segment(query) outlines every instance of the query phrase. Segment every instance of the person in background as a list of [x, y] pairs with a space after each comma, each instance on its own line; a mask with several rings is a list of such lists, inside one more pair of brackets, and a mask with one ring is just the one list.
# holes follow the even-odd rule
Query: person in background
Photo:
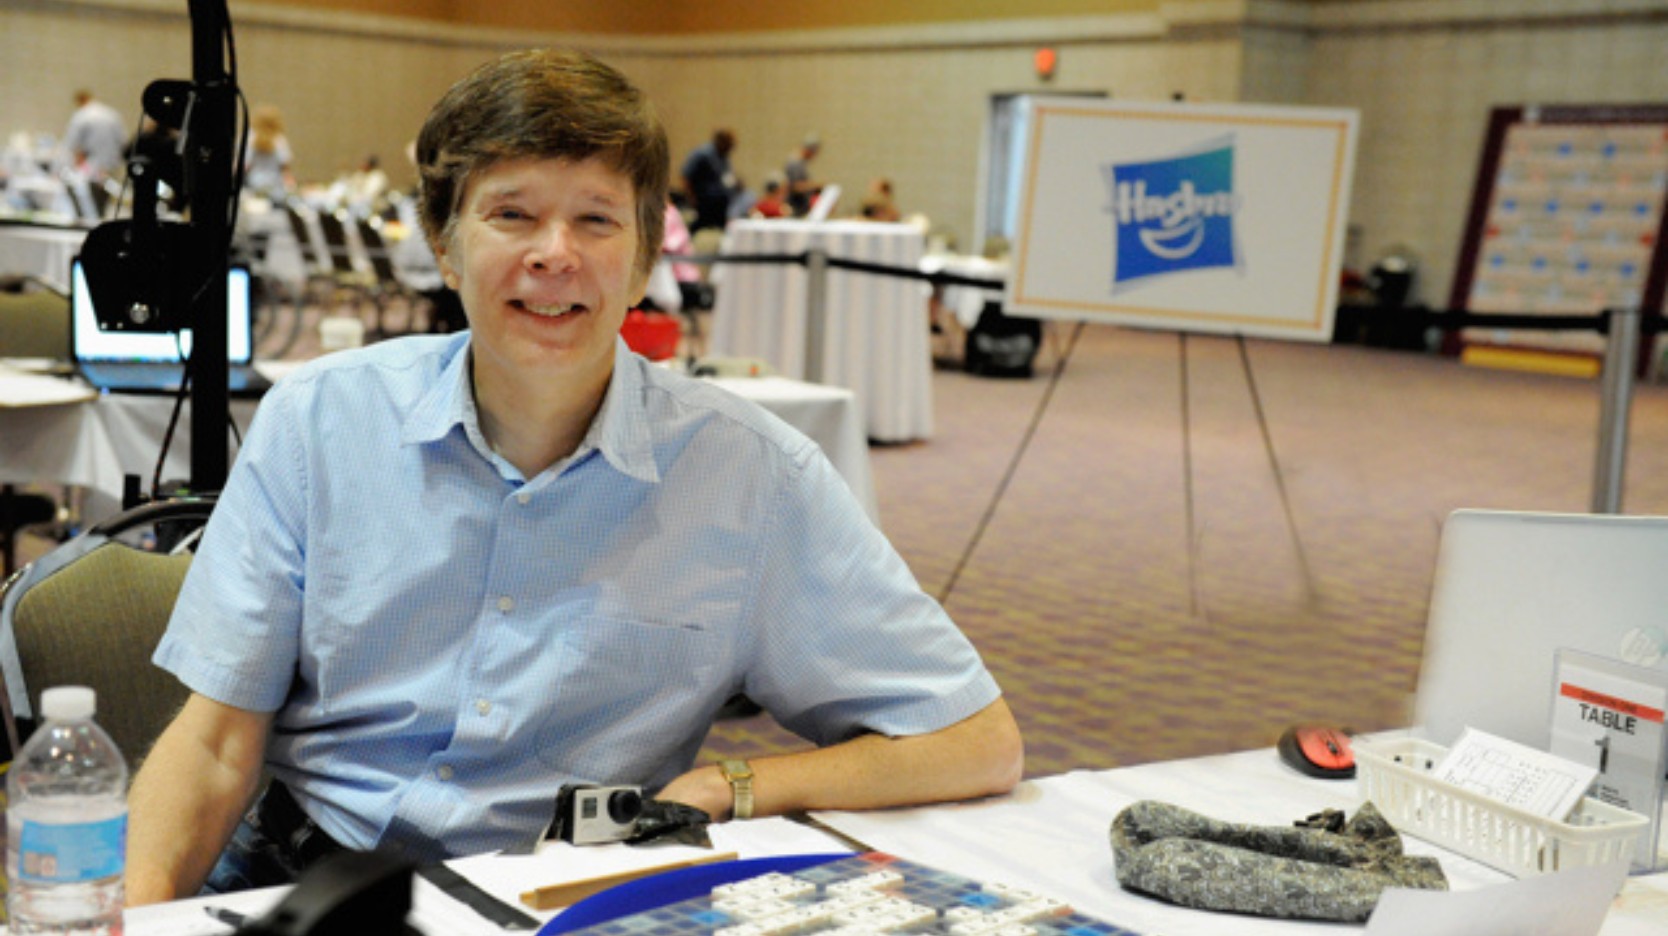
[[901, 215], [895, 204], [891, 181], [884, 177], [878, 177], [871, 181], [869, 188], [861, 204], [861, 214], [864, 219], [887, 222], [896, 222], [901, 220]]
[[681, 172], [682, 184], [696, 211], [695, 219], [690, 225], [691, 232], [711, 227], [723, 228], [728, 220], [730, 200], [739, 186], [728, 159], [736, 146], [736, 137], [732, 130], [722, 128], [715, 131], [710, 141], [694, 149], [683, 163]]
[[[682, 255], [686, 256], [693, 253], [693, 245], [691, 233], [675, 204], [669, 198], [664, 217], [665, 226], [662, 247], [663, 253], [670, 257]], [[671, 269], [675, 280], [680, 284], [697, 282], [701, 279], [700, 267], [693, 263], [671, 262]]]
[[787, 191], [787, 203], [793, 216], [803, 218], [809, 211], [822, 186], [813, 180], [810, 173], [810, 164], [820, 152], [820, 139], [814, 134], [809, 134], [802, 142], [799, 148], [791, 155], [784, 168], [784, 175]]
[[80, 89], [73, 94], [76, 107], [65, 129], [63, 145], [74, 169], [93, 180], [101, 180], [115, 176], [123, 166], [127, 147], [127, 132], [120, 114], [113, 108], [96, 99], [90, 90]]
[[384, 205], [389, 183], [387, 175], [380, 167], [380, 158], [374, 153], [366, 156], [358, 169], [348, 175], [346, 179], [345, 201], [348, 209], [358, 216], [367, 217], [377, 213]]
[[753, 207], [759, 196], [748, 188], [744, 179], [736, 176], [736, 187], [732, 193], [727, 216], [727, 220], [744, 219], [751, 216]]
[[280, 111], [272, 105], [263, 105], [253, 110], [250, 120], [250, 133], [245, 160], [244, 186], [246, 190], [265, 197], [276, 203], [284, 202], [296, 184], [291, 170], [292, 154], [285, 132], [284, 120]]
[[784, 182], [780, 175], [773, 174], [765, 180], [762, 194], [755, 202], [752, 209], [752, 216], [763, 218], [780, 218], [785, 216], [788, 210], [784, 198]]
[[[565, 783], [633, 785], [722, 821], [814, 809], [863, 809], [992, 795], [1013, 789], [1023, 772], [1023, 743], [999, 688], [970, 642], [917, 582], [813, 440], [723, 389], [631, 354], [618, 334], [661, 252], [669, 171], [666, 137], [648, 100], [617, 71], [584, 54], [540, 50], [507, 54], [464, 77], [433, 108], [418, 139], [422, 223], [447, 282], [461, 296], [471, 329], [453, 336], [412, 336], [326, 356], [289, 375], [264, 399], [202, 540], [154, 659], [193, 691], [148, 755], [131, 789], [126, 887], [130, 907], [199, 892], [280, 884], [337, 850], [383, 848], [422, 862], [533, 844], [550, 822], [553, 799]], [[743, 692], [811, 747], [751, 762], [693, 763], [717, 710]], [[264, 774], [272, 780], [247, 816]]]

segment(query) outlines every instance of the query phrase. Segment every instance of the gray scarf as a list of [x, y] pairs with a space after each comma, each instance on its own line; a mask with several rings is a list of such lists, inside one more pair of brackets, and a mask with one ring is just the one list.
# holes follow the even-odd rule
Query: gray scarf
[[1436, 859], [1404, 856], [1399, 835], [1368, 801], [1346, 824], [1342, 812], [1330, 809], [1288, 827], [1259, 827], [1218, 821], [1169, 804], [1141, 800], [1117, 814], [1109, 830], [1120, 885], [1190, 907], [1274, 917], [1359, 922], [1367, 919], [1385, 887], [1447, 890], [1447, 882]]

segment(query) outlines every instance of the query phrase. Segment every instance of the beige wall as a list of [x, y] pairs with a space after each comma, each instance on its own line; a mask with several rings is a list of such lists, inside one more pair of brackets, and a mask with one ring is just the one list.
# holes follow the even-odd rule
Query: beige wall
[[[1047, 4], [903, 4], [922, 18], [903, 23], [885, 19], [880, 6], [798, 5], [809, 23], [835, 8], [856, 11], [824, 28], [786, 28], [780, 14], [743, 15], [766, 7], [735, 0], [708, 7], [714, 22], [757, 26], [712, 34], [687, 24], [691, 4], [646, 3], [680, 33], [549, 32], [493, 25], [545, 5], [512, 4], [483, 21], [477, 5], [440, 0], [291, 0], [286, 4], [232, 2], [244, 88], [251, 104], [275, 103], [287, 114], [301, 177], [321, 181], [374, 150], [399, 183], [410, 181], [401, 153], [434, 98], [468, 67], [500, 50], [521, 45], [567, 43], [591, 49], [632, 75], [661, 105], [678, 160], [722, 123], [738, 130], [737, 170], [754, 186], [776, 170], [804, 132], [817, 131], [826, 143], [815, 172], [856, 196], [873, 175], [890, 175], [903, 210], [923, 212], [971, 245], [978, 155], [987, 100], [995, 92], [1104, 89], [1123, 99], [1245, 100], [1357, 107], [1363, 115], [1352, 223], [1360, 232], [1358, 258], [1368, 263], [1389, 245], [1405, 242], [1424, 257], [1422, 298], [1444, 303], [1488, 108], [1497, 103], [1668, 100], [1668, 6], [1657, 0], [1136, 0], [1120, 3], [1053, 0]], [[133, 119], [142, 87], [154, 77], [190, 75], [185, 0], [5, 0], [0, 18], [0, 132], [62, 129], [73, 88], [86, 84]], [[1046, 85], [1032, 73], [1032, 52], [1043, 44], [1059, 49], [1059, 75]], [[601, 22], [614, 7], [597, 1], [559, 7]], [[991, 20], [965, 20], [950, 11], [990, 10]]]
[[[423, 19], [457, 25], [555, 32], [560, 31], [621, 35], [670, 35], [902, 25], [1155, 11], [1164, 0], [869, 0], [704, 0], [698, 4], [677, 0], [565, 0], [559, 3], [537, 0], [275, 0], [284, 6]], [[1192, 4], [1215, 0], [1181, 0]]]
[[1371, 3], [1323, 5], [1309, 46], [1305, 101], [1360, 109], [1361, 131], [1351, 221], [1361, 232], [1360, 253], [1367, 264], [1398, 243], [1410, 246], [1421, 256], [1421, 299], [1445, 307], [1490, 109], [1495, 106], [1564, 103], [1668, 102], [1668, 4], [1658, 0], [1598, 3], [1507, 0], [1485, 3], [1450, 0], [1377, 0]]
[[792, 54], [727, 53], [692, 60], [620, 55], [613, 59], [642, 82], [661, 106], [679, 159], [720, 125], [733, 126], [740, 141], [731, 162], [746, 181], [755, 187], [781, 166], [806, 132], [818, 133], [824, 144], [812, 172], [819, 179], [840, 184], [846, 196], [838, 213], [855, 210], [868, 181], [881, 174], [892, 178], [899, 206], [905, 213], [922, 212], [955, 235], [964, 249], [972, 248], [980, 144], [990, 97], [1001, 92], [1107, 91], [1124, 98], [1168, 98], [1175, 90], [1199, 99], [1230, 100], [1237, 96], [1239, 53], [1233, 38], [1212, 33], [1182, 38], [1116, 38], [1060, 48], [1058, 78], [1046, 84], [1034, 76], [1032, 44], [897, 49], [871, 48], [808, 48]]

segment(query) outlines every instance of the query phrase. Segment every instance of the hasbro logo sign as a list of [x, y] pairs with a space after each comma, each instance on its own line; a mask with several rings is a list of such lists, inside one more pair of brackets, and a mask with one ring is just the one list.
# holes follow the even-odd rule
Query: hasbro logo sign
[[1232, 221], [1240, 200], [1233, 190], [1233, 141], [1231, 136], [1207, 144], [1204, 151], [1156, 161], [1109, 165], [1103, 168], [1111, 193], [1110, 212], [1114, 218], [1115, 248], [1112, 290], [1115, 294], [1156, 276], [1211, 268], [1238, 268], [1240, 255]]

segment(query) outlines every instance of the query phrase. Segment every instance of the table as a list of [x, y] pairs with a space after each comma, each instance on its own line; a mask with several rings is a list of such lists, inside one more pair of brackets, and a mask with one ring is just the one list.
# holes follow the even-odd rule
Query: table
[[[977, 256], [963, 255], [937, 254], [923, 257], [919, 265], [922, 272], [931, 274], [941, 272], [964, 277], [1006, 282], [1010, 266], [1006, 260], [992, 260]], [[956, 284], [943, 286], [940, 292], [940, 304], [952, 312], [963, 330], [971, 330], [976, 326], [986, 303], [990, 301], [1002, 302], [1004, 295], [1003, 288], [984, 288]]]
[[0, 225], [0, 275], [30, 275], [38, 277], [68, 292], [70, 264], [89, 232], [81, 228], [6, 223]]
[[[0, 483], [44, 482], [75, 486], [87, 490], [82, 515], [93, 522], [119, 510], [124, 474], [138, 472], [148, 490], [173, 404], [173, 397], [104, 393], [91, 399], [50, 405], [6, 406], [0, 401]], [[738, 378], [715, 381], [726, 389], [765, 407], [818, 442], [871, 517], [878, 523], [878, 509], [861, 419], [852, 391], [777, 378]], [[162, 480], [189, 478], [190, 402], [181, 411], [174, 443], [163, 466]], [[229, 408], [240, 433], [246, 431], [256, 408], [255, 400], [233, 399]], [[296, 362], [257, 362], [257, 367], [271, 379], [280, 379]]]
[[[1115, 882], [1106, 828], [1117, 811], [1139, 799], [1160, 799], [1224, 819], [1275, 825], [1329, 806], [1353, 810], [1359, 805], [1354, 781], [1324, 781], [1306, 777], [1283, 765], [1272, 748], [1102, 771], [1082, 771], [1027, 781], [1007, 796], [966, 803], [864, 813], [817, 813], [817, 818], [871, 846], [919, 863], [982, 880], [1015, 884], [1069, 902], [1077, 911], [1147, 933], [1187, 934], [1363, 934], [1362, 926], [1253, 918], [1186, 909], [1124, 891]], [[578, 847], [549, 843], [534, 856], [479, 856], [450, 862], [453, 868], [499, 898], [514, 903], [518, 894], [533, 887], [673, 862], [708, 853], [685, 846], [632, 849], [617, 845]], [[742, 858], [849, 850], [824, 834], [777, 818], [715, 825], [711, 830], [715, 851], [734, 851]], [[1631, 878], [1600, 930], [1606, 936], [1661, 933], [1668, 925], [1668, 874]], [[159, 936], [186, 931], [180, 924], [203, 921], [202, 905], [219, 904], [250, 913], [263, 912], [284, 896], [280, 888], [129, 911], [128, 936]], [[414, 921], [427, 932], [469, 936], [500, 932], [419, 880], [414, 893]], [[1504, 875], [1409, 837], [1405, 839], [1409, 853], [1438, 855], [1456, 892], [1509, 882]], [[546, 920], [557, 912], [534, 913]]]
[[[1272, 748], [1101, 771], [1080, 771], [1028, 781], [1008, 796], [952, 806], [864, 813], [818, 813], [820, 819], [875, 848], [973, 878], [1006, 881], [1058, 897], [1083, 912], [1139, 931], [1177, 936], [1362, 933], [1360, 925], [1281, 921], [1207, 913], [1178, 907], [1122, 890], [1116, 883], [1109, 841], [1109, 824], [1121, 809], [1141, 799], [1161, 800], [1222, 820], [1280, 826], [1329, 807], [1354, 812], [1361, 803], [1356, 781], [1323, 780], [1304, 776], [1283, 763]], [[1454, 891], [1469, 890], [1510, 882], [1510, 876], [1411, 836], [1402, 836], [1406, 853], [1438, 857]], [[1639, 929], [1613, 911], [1603, 931], [1607, 935], [1668, 930], [1668, 874], [1631, 879], [1629, 886], [1648, 894], [1646, 916], [1656, 928]]]
[[854, 392], [845, 388], [813, 384], [781, 377], [758, 377], [754, 378], [713, 378], [712, 383], [762, 406], [816, 441], [847, 483], [872, 520], [879, 525], [879, 516], [862, 416]]
[[[823, 347], [822, 382], [851, 388], [857, 395], [865, 418], [867, 438], [890, 442], [930, 438], [932, 430], [931, 365], [927, 302], [930, 290], [919, 280], [830, 269], [827, 280], [825, 341]], [[796, 264], [721, 263], [714, 271], [716, 292], [709, 346], [714, 355], [762, 358], [787, 377], [806, 377], [806, 269]], [[797, 254], [816, 247], [830, 256], [916, 269], [924, 252], [924, 238], [918, 230], [907, 225], [860, 221], [816, 222], [776, 220], [736, 220], [725, 229], [722, 254]]]

